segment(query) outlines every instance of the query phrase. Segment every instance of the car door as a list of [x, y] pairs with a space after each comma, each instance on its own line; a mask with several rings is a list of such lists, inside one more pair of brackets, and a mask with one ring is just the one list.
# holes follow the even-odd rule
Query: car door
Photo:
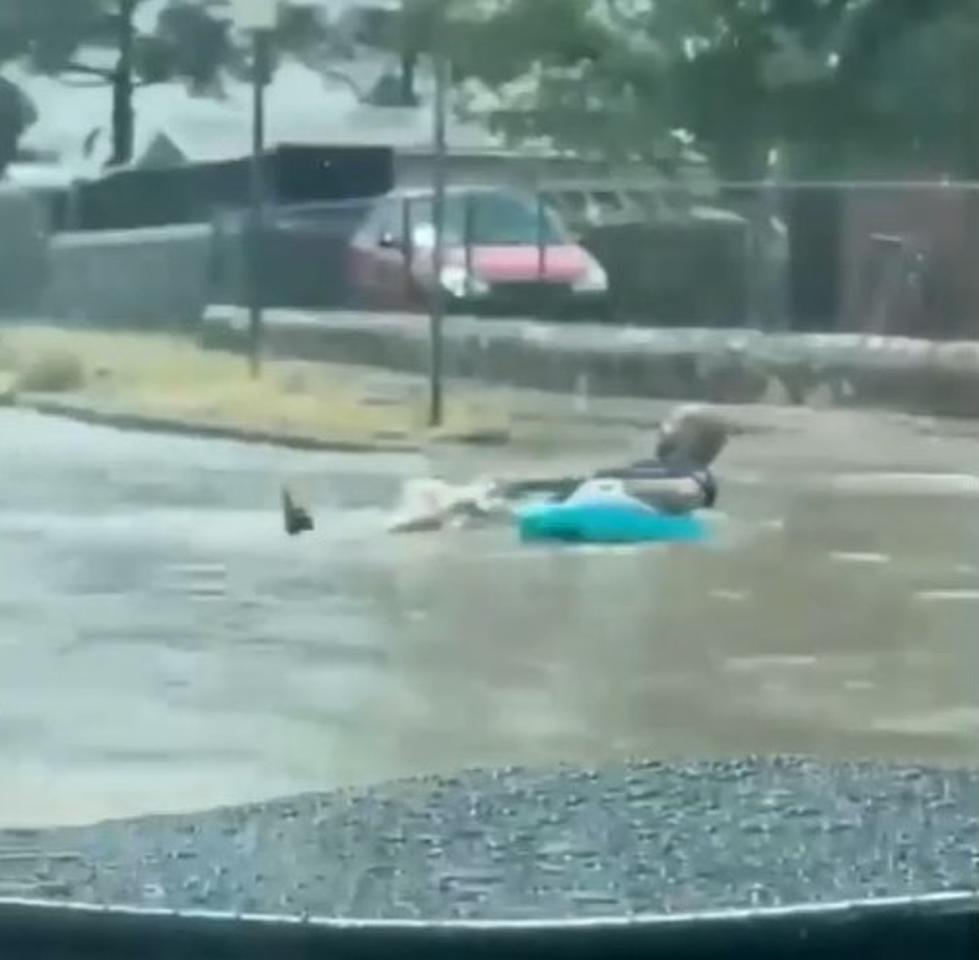
[[402, 201], [394, 198], [389, 198], [380, 202], [354, 240], [355, 282], [363, 300], [370, 306], [381, 309], [403, 309], [408, 305], [411, 286], [409, 280], [406, 246], [404, 240]]

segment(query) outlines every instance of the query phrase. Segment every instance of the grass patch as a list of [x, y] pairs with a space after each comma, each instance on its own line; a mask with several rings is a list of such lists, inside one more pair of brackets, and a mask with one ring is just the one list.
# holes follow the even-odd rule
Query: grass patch
[[79, 360], [72, 352], [53, 350], [34, 357], [17, 370], [16, 387], [19, 391], [30, 392], [61, 393], [80, 390], [85, 382], [85, 372]]
[[391, 440], [419, 441], [427, 439], [506, 435], [509, 426], [504, 411], [487, 399], [473, 396], [448, 401], [446, 423], [436, 434], [426, 430], [425, 390], [401, 390], [380, 402], [372, 382], [378, 374], [358, 368], [279, 360], [266, 361], [259, 379], [250, 376], [245, 358], [235, 353], [203, 350], [187, 339], [166, 335], [64, 330], [41, 327], [24, 327], [5, 333], [5, 346], [16, 359], [18, 386], [22, 392], [53, 393], [73, 392], [86, 402], [107, 410], [171, 418], [182, 422], [235, 427], [328, 440], [358, 441]]
[[0, 371], [13, 371], [18, 365], [19, 359], [15, 351], [9, 342], [5, 337], [0, 337]]

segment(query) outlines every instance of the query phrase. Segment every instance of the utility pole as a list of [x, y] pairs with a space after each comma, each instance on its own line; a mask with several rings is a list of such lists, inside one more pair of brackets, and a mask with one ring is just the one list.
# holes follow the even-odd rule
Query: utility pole
[[249, 333], [248, 338], [249, 367], [252, 377], [260, 375], [263, 334], [263, 243], [265, 212], [264, 154], [265, 150], [265, 87], [268, 79], [270, 63], [270, 33], [277, 23], [278, 0], [233, 0], [233, 15], [238, 25], [252, 33], [253, 57], [252, 82], [252, 147], [250, 159], [250, 180], [247, 243]]
[[252, 149], [250, 161], [249, 264], [249, 364], [252, 378], [260, 375], [263, 334], [263, 249], [265, 210], [264, 154], [265, 150], [265, 88], [269, 67], [269, 32], [263, 29], [255, 29], [253, 36], [252, 133]]
[[447, 169], [447, 102], [449, 81], [449, 63], [446, 50], [447, 0], [438, 0], [434, 28], [433, 44], [434, 91], [433, 104], [433, 197], [432, 210], [434, 234], [432, 256], [432, 269], [433, 279], [430, 306], [429, 424], [433, 427], [441, 426], [444, 418], [443, 360], [443, 331], [445, 315], [445, 293], [441, 280], [445, 259], [445, 240], [444, 236]]

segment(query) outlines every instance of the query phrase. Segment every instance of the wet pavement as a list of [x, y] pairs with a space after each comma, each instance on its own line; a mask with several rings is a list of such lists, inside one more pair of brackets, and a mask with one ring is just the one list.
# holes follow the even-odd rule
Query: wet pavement
[[[723, 460], [724, 514], [711, 547], [559, 550], [520, 547], [510, 530], [456, 532], [440, 537], [391, 538], [383, 524], [404, 479], [430, 469], [420, 456], [364, 457], [312, 454], [88, 428], [13, 411], [0, 411], [0, 750], [4, 772], [0, 824], [78, 823], [151, 812], [181, 811], [482, 766], [616, 763], [625, 758], [708, 758], [785, 753], [975, 767], [979, 758], [979, 689], [974, 682], [979, 604], [979, 446], [968, 425], [842, 414], [802, 420], [791, 411], [736, 441]], [[320, 523], [315, 536], [289, 541], [280, 530], [276, 499], [283, 478], [310, 500]], [[447, 472], [505, 467], [486, 451], [446, 457]]]

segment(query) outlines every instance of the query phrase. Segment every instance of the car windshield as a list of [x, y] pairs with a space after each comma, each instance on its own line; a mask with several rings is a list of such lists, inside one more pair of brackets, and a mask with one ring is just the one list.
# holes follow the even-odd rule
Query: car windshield
[[[539, 207], [536, 201], [500, 192], [477, 192], [470, 194], [450, 194], [445, 201], [445, 236], [448, 243], [461, 246], [468, 241], [477, 245], [519, 246], [556, 245], [570, 242], [567, 232], [549, 206]], [[432, 204], [431, 199], [410, 199], [408, 205], [415, 232], [416, 243], [430, 246], [434, 236]]]
[[891, 901], [979, 888], [979, 0], [1, 0], [0, 5], [0, 960], [13, 902], [71, 904], [148, 908], [192, 920], [211, 913], [394, 921], [514, 921], [513, 935], [541, 929], [524, 921], [672, 916], [838, 903]]

